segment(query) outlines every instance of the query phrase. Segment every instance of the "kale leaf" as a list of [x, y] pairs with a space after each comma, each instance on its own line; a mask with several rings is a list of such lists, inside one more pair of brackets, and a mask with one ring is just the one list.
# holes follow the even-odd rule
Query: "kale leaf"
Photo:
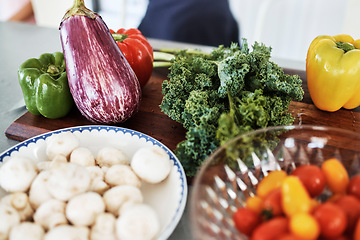
[[250, 51], [246, 39], [243, 39], [241, 48], [238, 44], [233, 44], [228, 48], [220, 46], [209, 53], [182, 50], [175, 53], [175, 57], [169, 69], [169, 80], [165, 80], [162, 85], [163, 100], [160, 106], [161, 110], [172, 119], [182, 124], [187, 130], [186, 139], [177, 145], [175, 153], [181, 162], [188, 176], [194, 176], [205, 159], [217, 148], [228, 141], [241, 134], [257, 129], [272, 126], [293, 124], [294, 118], [287, 111], [292, 100], [302, 100], [304, 93], [300, 76], [285, 74], [282, 68], [270, 61], [271, 53], [271, 48], [256, 42]]

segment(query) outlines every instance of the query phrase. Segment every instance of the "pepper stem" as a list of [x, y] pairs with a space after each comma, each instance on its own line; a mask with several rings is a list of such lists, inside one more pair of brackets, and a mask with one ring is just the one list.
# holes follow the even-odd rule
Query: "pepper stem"
[[115, 41], [123, 42], [128, 36], [127, 34], [112, 33], [112, 35]]
[[[89, 17], [93, 19], [95, 19], [98, 15], [94, 12], [87, 8], [86, 7], [84, 1], [85, 0], [74, 0], [74, 4], [65, 14], [61, 21], [61, 23], [68, 18], [75, 15], [81, 15]], [[61, 27], [61, 24], [60, 25]]]
[[48, 70], [47, 68], [47, 73], [51, 74], [53, 74], [51, 75], [56, 74], [60, 72], [59, 68], [58, 68], [54, 65], [49, 65]]
[[341, 49], [342, 49], [345, 53], [354, 49], [356, 48], [350, 43], [346, 42], [340, 42], [342, 41], [338, 42], [337, 41], [336, 46]]

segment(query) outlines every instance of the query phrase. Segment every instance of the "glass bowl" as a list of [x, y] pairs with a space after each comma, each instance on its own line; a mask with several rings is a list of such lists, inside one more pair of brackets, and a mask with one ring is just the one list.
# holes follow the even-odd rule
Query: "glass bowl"
[[[294, 170], [298, 165], [313, 164], [320, 166], [323, 161], [335, 157], [343, 163], [350, 176], [360, 173], [359, 161], [360, 153], [360, 135], [354, 132], [342, 129], [327, 127], [300, 125], [273, 127], [257, 130], [237, 137], [215, 151], [203, 164], [194, 180], [192, 194], [190, 200], [190, 216], [193, 239], [249, 239], [244, 235], [238, 232], [234, 226], [232, 216], [238, 207], [244, 206], [247, 198], [254, 195], [258, 183], [271, 170], [282, 169], [289, 173]], [[330, 192], [326, 189], [318, 198], [325, 199], [329, 196]]]

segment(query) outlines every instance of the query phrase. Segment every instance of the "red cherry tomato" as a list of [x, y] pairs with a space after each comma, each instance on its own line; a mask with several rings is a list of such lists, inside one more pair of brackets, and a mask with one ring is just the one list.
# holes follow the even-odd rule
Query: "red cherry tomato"
[[356, 222], [353, 238], [353, 240], [360, 240], [360, 217], [357, 221], [357, 224]]
[[277, 240], [305, 240], [301, 238], [300, 238], [297, 236], [291, 233], [286, 233], [284, 234], [280, 236], [279, 236]]
[[334, 203], [330, 202], [326, 202], [322, 204], [321, 204], [315, 209], [313, 214], [315, 218], [319, 223], [320, 227], [320, 235], [325, 236], [323, 237], [333, 238], [341, 236], [344, 232], [347, 226], [347, 217], [345, 212], [339, 206]]
[[350, 195], [344, 195], [335, 201], [335, 204], [341, 207], [346, 214], [347, 216], [347, 230], [346, 228], [347, 233], [352, 233], [355, 228], [356, 222], [360, 215], [360, 201], [357, 197]]
[[325, 176], [320, 167], [319, 167], [315, 165], [302, 165], [298, 167], [291, 173], [291, 174], [298, 177], [304, 185], [311, 197], [315, 197], [321, 194], [323, 191], [325, 187], [326, 183]]
[[347, 193], [350, 194], [351, 194], [355, 196], [360, 199], [360, 174], [358, 175], [356, 175], [351, 178], [347, 189]]
[[244, 207], [242, 208], [238, 208], [236, 212], [233, 215], [233, 219], [236, 227], [238, 231], [248, 236], [250, 236], [257, 225], [260, 223], [261, 219], [259, 213], [253, 210]]
[[278, 239], [278, 237], [288, 232], [288, 219], [285, 217], [276, 217], [260, 224], [253, 232], [252, 237], [251, 235], [251, 240], [274, 240]]
[[278, 188], [273, 190], [264, 197], [262, 205], [263, 209], [262, 214], [266, 217], [264, 218], [268, 219], [274, 216], [279, 216], [283, 214], [282, 205], [281, 188]]

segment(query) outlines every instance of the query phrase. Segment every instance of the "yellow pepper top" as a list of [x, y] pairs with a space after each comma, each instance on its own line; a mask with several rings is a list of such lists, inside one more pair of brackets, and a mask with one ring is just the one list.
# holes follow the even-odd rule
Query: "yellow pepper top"
[[351, 36], [344, 34], [333, 36], [322, 35], [314, 39], [310, 45], [307, 55], [306, 64], [307, 83], [310, 95], [316, 107], [322, 110], [333, 112], [338, 110], [342, 107], [349, 109], [353, 109], [360, 105], [360, 39], [355, 41]]

